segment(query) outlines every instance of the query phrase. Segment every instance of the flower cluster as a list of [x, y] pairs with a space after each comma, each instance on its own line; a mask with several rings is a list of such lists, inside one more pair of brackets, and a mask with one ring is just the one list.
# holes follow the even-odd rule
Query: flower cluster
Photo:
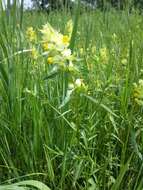
[[42, 65], [42, 62], [44, 66], [46, 61], [47, 65], [48, 63], [50, 69], [55, 73], [55, 69], [57, 73], [57, 71], [62, 69], [62, 71], [69, 71], [70, 73], [74, 73], [76, 76], [69, 77], [71, 78], [70, 83], [72, 83], [74, 87], [74, 89], [85, 89], [85, 85], [84, 84], [83, 79], [76, 79], [78, 73], [80, 74], [77, 68], [74, 63], [78, 61], [77, 57], [73, 54], [69, 46], [70, 44], [71, 37], [73, 28], [73, 24], [71, 20], [66, 24], [65, 33], [63, 34], [55, 29], [48, 23], [42, 26], [42, 27], [39, 31], [39, 33], [36, 33], [32, 27], [29, 27], [26, 32], [26, 36], [30, 47], [31, 56], [34, 61], [34, 63]]
[[27, 39], [31, 42], [37, 41], [36, 40], [37, 38], [36, 33], [33, 28], [34, 27], [28, 27], [26, 33]]
[[40, 57], [43, 56], [45, 60], [46, 57], [46, 59], [48, 64], [57, 64], [61, 66], [66, 66], [71, 62], [74, 60], [74, 56], [73, 56], [71, 51], [69, 47], [70, 40], [72, 31], [72, 21], [69, 21], [66, 28], [67, 34], [64, 35], [59, 32], [56, 30], [48, 23], [44, 25], [43, 25], [42, 29], [39, 30], [40, 34], [36, 44], [37, 35], [38, 36], [32, 27], [29, 27], [26, 32], [26, 35], [32, 49], [31, 54], [31, 55], [34, 59], [38, 58], [38, 53]]
[[68, 66], [66, 65], [70, 63], [68, 62], [72, 62], [74, 58], [69, 47], [70, 40], [71, 34], [71, 33], [64, 35], [57, 31], [48, 23], [46, 25], [45, 24], [41, 30], [40, 30], [42, 38], [41, 41], [42, 48], [44, 52], [44, 56], [45, 54], [47, 57], [47, 63], [50, 64], [57, 64], [63, 66]]
[[134, 88], [133, 95], [135, 102], [139, 105], [143, 105], [143, 81], [141, 78], [138, 83], [134, 83]]
[[108, 62], [108, 52], [106, 47], [102, 48], [99, 50], [101, 62], [106, 63]]

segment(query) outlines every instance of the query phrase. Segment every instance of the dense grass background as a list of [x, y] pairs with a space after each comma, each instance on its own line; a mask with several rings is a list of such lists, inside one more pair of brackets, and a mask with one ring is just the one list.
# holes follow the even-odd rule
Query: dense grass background
[[[143, 172], [142, 156], [143, 148], [142, 128], [143, 124], [142, 115], [142, 106], [137, 105], [134, 101], [133, 94], [133, 83], [143, 78], [143, 29], [143, 17], [136, 11], [131, 12], [110, 10], [106, 12], [95, 11], [87, 12], [82, 11], [76, 24], [72, 44], [73, 51], [80, 61], [73, 63], [80, 69], [80, 76], [88, 88], [87, 92], [75, 92], [69, 99], [68, 103], [61, 108], [59, 108], [65, 95], [66, 83], [67, 83], [65, 73], [62, 73], [49, 80], [42, 80], [48, 74], [49, 70], [43, 71], [40, 60], [35, 61], [26, 53], [14, 54], [17, 52], [28, 48], [28, 43], [25, 39], [25, 31], [28, 26], [33, 26], [38, 32], [40, 27], [47, 22], [48, 22], [58, 30], [64, 33], [66, 22], [71, 18], [75, 21], [78, 15], [73, 13], [67, 13], [66, 11], [46, 13], [38, 12], [22, 12], [14, 7], [9, 13], [1, 9], [0, 19], [0, 124], [0, 182], [3, 183], [32, 179], [41, 181], [48, 185], [51, 189], [58, 190], [80, 189], [95, 190], [107, 189], [112, 190], [123, 189], [142, 190], [143, 186], [142, 176]], [[101, 49], [106, 47], [108, 59], [105, 64], [100, 55]]]

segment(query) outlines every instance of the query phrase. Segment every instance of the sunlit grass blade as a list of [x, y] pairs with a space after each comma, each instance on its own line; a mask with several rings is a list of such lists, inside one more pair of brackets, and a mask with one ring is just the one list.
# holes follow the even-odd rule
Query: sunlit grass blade
[[119, 174], [114, 184], [111, 189], [112, 190], [118, 190], [120, 186], [120, 184], [121, 184], [126, 172], [128, 171], [129, 165], [133, 156], [134, 153], [132, 153], [130, 157], [126, 163], [122, 166], [121, 166]]
[[70, 45], [70, 49], [73, 51], [75, 44], [77, 34], [78, 26], [79, 19], [80, 13], [80, 0], [78, 0], [78, 2], [76, 6], [77, 6], [75, 10], [76, 12], [75, 13], [74, 24], [71, 38]]
[[44, 184], [38, 181], [34, 180], [26, 180], [28, 181], [23, 181], [9, 185], [0, 185], [0, 190], [30, 190], [31, 188], [35, 188], [39, 190], [50, 190], [50, 188]]

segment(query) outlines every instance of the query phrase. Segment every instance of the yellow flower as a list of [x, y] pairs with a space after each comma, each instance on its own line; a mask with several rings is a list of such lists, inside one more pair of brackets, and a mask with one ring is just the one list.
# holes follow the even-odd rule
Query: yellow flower
[[[67, 67], [67, 60], [68, 62], [68, 63], [73, 61], [75, 59], [71, 51], [68, 47], [70, 40], [70, 35], [64, 35], [56, 30], [48, 23], [44, 25], [40, 31], [41, 32], [40, 43], [40, 48], [42, 48], [42, 56], [47, 56], [48, 54], [47, 60], [46, 60], [48, 64], [58, 63], [59, 65]], [[32, 41], [35, 39], [36, 39], [36, 34], [32, 27], [29, 27], [26, 33], [29, 40]], [[33, 50], [31, 52], [32, 57], [35, 59], [39, 58], [38, 57], [38, 53], [34, 47]]]
[[63, 44], [65, 45], [69, 45], [69, 43], [70, 39], [68, 35], [64, 35], [62, 39]]
[[102, 47], [99, 51], [101, 60], [103, 63], [107, 63], [108, 61], [108, 55], [107, 48], [105, 46], [103, 49]]
[[38, 52], [34, 47], [31, 52], [31, 54], [32, 58], [36, 60], [38, 57]]
[[52, 49], [55, 49], [59, 51], [62, 50], [69, 45], [70, 37], [68, 35], [64, 35], [57, 31], [48, 23], [47, 24], [43, 26], [42, 30], [40, 30], [42, 34], [42, 40], [54, 45], [54, 48]]
[[43, 46], [44, 51], [48, 51], [49, 47], [47, 42], [45, 42], [42, 44], [42, 48]]
[[60, 46], [63, 45], [62, 39], [63, 35], [57, 31], [48, 23], [47, 24], [43, 26], [42, 30], [40, 30], [42, 34], [42, 40], [48, 42], [48, 43], [52, 43], [54, 44], [56, 49]]
[[138, 83], [139, 84], [135, 83], [134, 85], [134, 89], [133, 94], [134, 100], [137, 104], [142, 105], [143, 105], [143, 81], [141, 78]]
[[53, 57], [48, 57], [47, 61], [49, 65], [50, 64], [54, 64], [52, 63], [54, 62]]
[[36, 33], [33, 29], [33, 27], [28, 27], [26, 33], [27, 37], [30, 42], [34, 42], [36, 39]]
[[70, 59], [71, 57], [71, 50], [69, 49], [65, 49], [61, 52], [63, 57], [67, 59]]
[[47, 41], [48, 42], [52, 40], [50, 39], [52, 39], [55, 32], [51, 25], [48, 23], [46, 24], [45, 24], [41, 30], [40, 30], [42, 34], [42, 37], [43, 41]]

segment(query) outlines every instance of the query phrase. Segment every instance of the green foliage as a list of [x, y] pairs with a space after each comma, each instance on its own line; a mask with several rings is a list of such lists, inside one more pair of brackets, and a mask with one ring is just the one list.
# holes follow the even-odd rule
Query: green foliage
[[[81, 14], [79, 5], [76, 10], [76, 14], [72, 15], [66, 11], [56, 12], [50, 12], [49, 15], [41, 12], [21, 12], [14, 6], [8, 14], [1, 7], [0, 24], [0, 128], [0, 180], [2, 184], [1, 189], [25, 189], [38, 188], [44, 190], [49, 188], [56, 190], [95, 190], [104, 190], [126, 189], [141, 190], [143, 187], [142, 179], [143, 169], [142, 159], [143, 149], [143, 118], [142, 120], [143, 106], [138, 104], [137, 97], [142, 100], [142, 87], [141, 83], [143, 78], [143, 45], [141, 40], [143, 37], [143, 18], [135, 11], [130, 14], [126, 10], [117, 12], [113, 9], [109, 11], [83, 12]], [[53, 67], [52, 65], [48, 65], [45, 59], [41, 55], [36, 59], [32, 59], [31, 48], [36, 47], [40, 52], [41, 41], [37, 41], [31, 45], [26, 37], [26, 31], [27, 27], [32, 26], [37, 35], [41, 35], [39, 30], [43, 24], [48, 22], [58, 31], [65, 34], [66, 23], [71, 18], [74, 22], [74, 26], [70, 46], [76, 59], [73, 63], [77, 69], [78, 74], [63, 70], [51, 72]], [[75, 82], [80, 88], [67, 89], [68, 84], [79, 76]], [[22, 181], [12, 185], [8, 179], [12, 179], [12, 181]], [[31, 181], [32, 179], [40, 181], [48, 185], [48, 187], [36, 181]], [[6, 186], [2, 186], [5, 181]]]

